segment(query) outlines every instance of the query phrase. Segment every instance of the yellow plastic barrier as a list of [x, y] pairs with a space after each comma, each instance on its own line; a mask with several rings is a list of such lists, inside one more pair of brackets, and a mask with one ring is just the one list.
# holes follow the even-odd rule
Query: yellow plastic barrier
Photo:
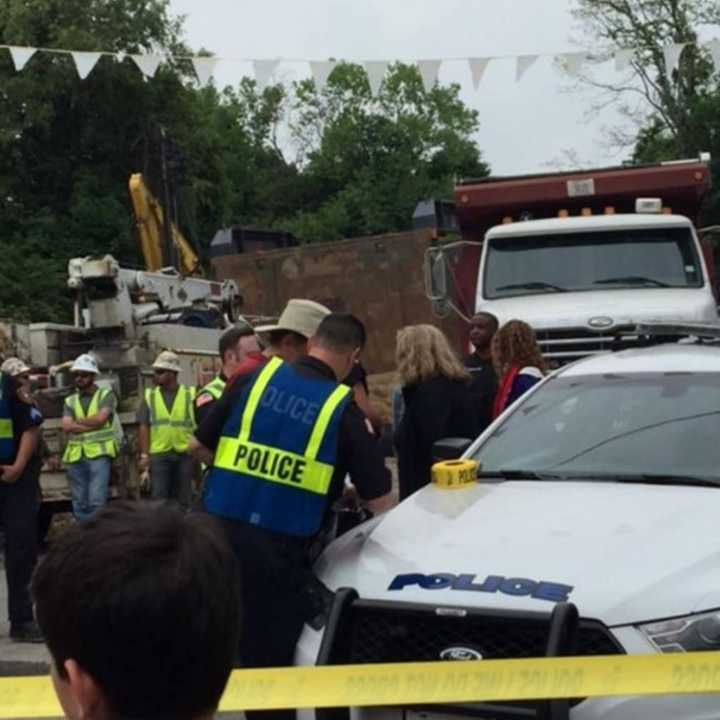
[[[710, 693], [720, 693], [720, 651], [681, 654], [472, 661], [284, 668], [234, 671], [222, 699], [220, 712], [290, 708], [311, 708], [347, 706], [422, 705], [436, 703], [556, 699], [570, 697]], [[49, 677], [0, 678], [0, 719], [39, 718], [58, 717], [60, 712]]]

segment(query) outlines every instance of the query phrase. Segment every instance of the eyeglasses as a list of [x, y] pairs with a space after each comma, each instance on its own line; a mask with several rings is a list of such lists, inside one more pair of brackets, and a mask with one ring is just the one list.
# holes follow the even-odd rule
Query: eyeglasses
[[155, 369], [154, 371], [154, 375], [157, 376], [163, 375], [170, 371], [163, 369]]

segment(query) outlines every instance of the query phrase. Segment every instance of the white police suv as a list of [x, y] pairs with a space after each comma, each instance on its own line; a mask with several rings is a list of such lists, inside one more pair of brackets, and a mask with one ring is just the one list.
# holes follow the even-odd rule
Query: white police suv
[[[537, 657], [549, 654], [602, 655], [720, 650], [720, 347], [698, 345], [664, 345], [588, 358], [554, 372], [506, 412], [464, 454], [480, 463], [478, 482], [452, 492], [430, 484], [387, 514], [339, 537], [319, 559], [316, 570], [321, 582], [338, 594], [329, 621], [306, 628], [298, 646], [297, 662], [330, 664]], [[720, 697], [716, 695], [569, 698], [564, 709], [540, 703], [352, 711], [355, 716], [413, 717], [560, 718], [575, 720], [663, 720], [720, 718]], [[547, 644], [558, 623], [573, 626], [558, 629], [572, 646]], [[580, 619], [551, 612], [567, 602], [577, 607]]]

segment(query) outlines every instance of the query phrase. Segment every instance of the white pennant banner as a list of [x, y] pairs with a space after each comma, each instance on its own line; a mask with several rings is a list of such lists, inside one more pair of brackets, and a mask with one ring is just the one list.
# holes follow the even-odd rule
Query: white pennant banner
[[379, 93], [389, 63], [386, 61], [366, 61], [364, 65], [370, 86], [372, 97], [376, 97]]
[[160, 55], [131, 55], [133, 60], [146, 78], [153, 78], [159, 66], [163, 59]]
[[539, 57], [538, 55], [525, 55], [517, 57], [516, 68], [516, 82], [520, 81], [528, 70], [535, 64]]
[[669, 78], [670, 77], [679, 69], [679, 64], [681, 55], [686, 44], [673, 44], [665, 47], [663, 50], [664, 55], [666, 72]]
[[629, 68], [636, 52], [632, 49], [621, 49], [616, 52], [614, 58], [616, 72], [623, 72]]
[[267, 87], [271, 77], [279, 64], [279, 60], [253, 60], [253, 67], [258, 91], [261, 92]]
[[442, 60], [417, 60], [417, 66], [420, 73], [423, 85], [426, 92], [430, 92], [438, 81], [439, 72]]
[[567, 73], [573, 76], [578, 76], [580, 73], [587, 59], [587, 54], [583, 52], [577, 53], [566, 53], [558, 57], [560, 59]]
[[193, 64], [200, 86], [204, 86], [208, 85], [213, 75], [218, 59], [214, 57], [196, 57], [192, 59]]
[[85, 79], [91, 72], [102, 55], [102, 53], [96, 52], [84, 52], [76, 51], [71, 53], [73, 59], [79, 76], [81, 79]]
[[712, 59], [716, 72], [720, 72], [720, 39], [714, 39], [713, 41], [709, 42], [706, 46], [709, 51], [711, 55]]
[[493, 58], [471, 58], [468, 60], [471, 72], [474, 90], [478, 90], [488, 66], [492, 59]]
[[36, 52], [36, 48], [29, 48], [12, 46], [8, 48], [10, 52], [16, 71], [21, 71]]
[[310, 63], [312, 75], [315, 83], [316, 90], [318, 93], [322, 92], [326, 85], [329, 77], [333, 70], [337, 62], [333, 60], [329, 60], [327, 61], [311, 61]]

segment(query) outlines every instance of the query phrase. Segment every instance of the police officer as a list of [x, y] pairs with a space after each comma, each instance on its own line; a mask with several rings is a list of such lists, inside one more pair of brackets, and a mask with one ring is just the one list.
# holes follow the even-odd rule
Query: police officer
[[[307, 551], [323, 524], [328, 507], [342, 494], [345, 475], [349, 473], [360, 497], [372, 512], [383, 512], [390, 507], [391, 480], [379, 448], [352, 397], [351, 388], [338, 382], [348, 375], [366, 340], [364, 325], [352, 315], [332, 314], [324, 318], [309, 343], [308, 355], [291, 364], [273, 357], [257, 375], [238, 378], [198, 427], [193, 445], [197, 456], [212, 467], [205, 487], [204, 504], [207, 512], [222, 518], [233, 546], [242, 563], [244, 615], [240, 653], [245, 667], [282, 666], [292, 664], [295, 645], [310, 611], [303, 592], [312, 576]], [[293, 713], [279, 712], [272, 715], [289, 718]]]
[[222, 364], [221, 372], [200, 390], [195, 401], [195, 416], [197, 423], [201, 422], [209, 410], [222, 394], [229, 379], [245, 365], [249, 355], [257, 357], [260, 353], [254, 330], [250, 325], [244, 324], [228, 329], [221, 337], [219, 343], [219, 353]]
[[[8, 610], [11, 640], [18, 642], [42, 642], [42, 635], [34, 620], [29, 588], [30, 579], [37, 560], [36, 521], [40, 497], [38, 480], [42, 463], [39, 447], [40, 427], [42, 423], [42, 414], [21, 392], [21, 383], [5, 370], [0, 376], [0, 521], [5, 533], [5, 567], [8, 589]], [[17, 377], [30, 369], [26, 365]]]
[[107, 502], [112, 462], [118, 452], [113, 425], [113, 416], [116, 411], [116, 395], [108, 388], [100, 388], [96, 383], [99, 369], [95, 358], [89, 354], [82, 354], [76, 358], [71, 368], [77, 392], [66, 398], [63, 413], [62, 427], [68, 438], [62, 460], [66, 466], [71, 486], [73, 513], [77, 520], [84, 520], [95, 512]]
[[192, 497], [192, 483], [195, 466], [194, 460], [188, 453], [188, 443], [195, 427], [194, 408], [195, 388], [178, 382], [178, 376], [181, 370], [180, 360], [176, 353], [166, 350], [158, 354], [153, 364], [155, 388], [146, 388], [143, 402], [139, 406], [136, 419], [138, 423], [139, 466], [141, 470], [150, 469], [152, 499], [176, 500], [183, 508], [190, 509]]

